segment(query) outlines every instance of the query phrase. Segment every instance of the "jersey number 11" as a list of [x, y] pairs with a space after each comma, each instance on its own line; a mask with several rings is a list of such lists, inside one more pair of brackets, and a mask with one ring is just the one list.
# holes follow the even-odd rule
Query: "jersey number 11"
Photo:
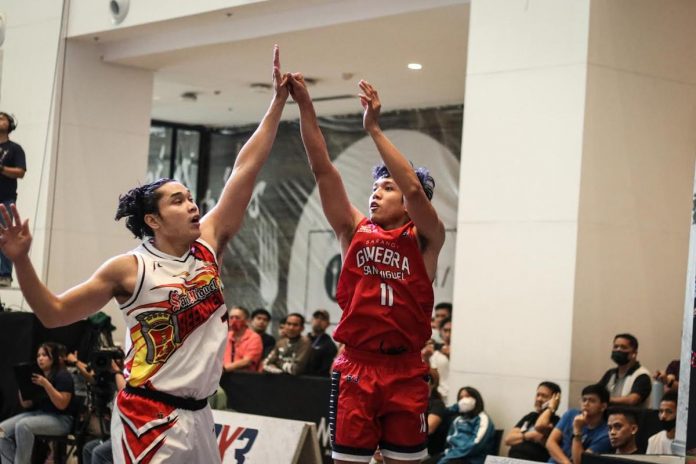
[[381, 293], [380, 304], [384, 306], [393, 306], [393, 289], [385, 282], [380, 283]]

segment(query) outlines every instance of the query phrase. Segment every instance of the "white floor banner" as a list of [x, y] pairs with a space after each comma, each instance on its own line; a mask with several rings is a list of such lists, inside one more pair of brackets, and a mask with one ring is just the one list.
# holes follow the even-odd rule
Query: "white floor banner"
[[307, 422], [244, 414], [227, 411], [213, 410], [218, 444], [223, 464], [321, 464], [321, 458], [315, 424]]

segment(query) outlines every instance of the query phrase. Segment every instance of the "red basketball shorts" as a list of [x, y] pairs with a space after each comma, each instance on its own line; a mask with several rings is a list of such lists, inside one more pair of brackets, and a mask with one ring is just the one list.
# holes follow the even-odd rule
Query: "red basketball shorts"
[[427, 456], [427, 426], [426, 415], [428, 404], [428, 366], [422, 362], [420, 353], [411, 353], [393, 356], [369, 352], [360, 352], [346, 347], [345, 352], [335, 361], [332, 374], [332, 388], [330, 404], [330, 426], [334, 459], [357, 462], [369, 462], [378, 445], [385, 457], [404, 460], [419, 460]]

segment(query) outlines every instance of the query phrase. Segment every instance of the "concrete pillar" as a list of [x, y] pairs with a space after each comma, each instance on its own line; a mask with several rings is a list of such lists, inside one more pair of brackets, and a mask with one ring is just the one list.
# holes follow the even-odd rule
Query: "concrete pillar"
[[690, 50], [695, 38], [696, 5], [687, 1], [599, 0], [473, 1], [471, 7], [460, 187], [450, 400], [464, 384], [480, 388], [496, 427], [508, 430], [532, 407], [534, 389], [541, 380], [557, 381], [565, 391], [563, 408], [576, 406], [581, 386], [596, 382], [610, 365], [611, 338], [618, 332], [633, 332], [641, 342], [639, 358], [650, 370], [662, 368], [679, 353], [695, 145], [696, 57]]

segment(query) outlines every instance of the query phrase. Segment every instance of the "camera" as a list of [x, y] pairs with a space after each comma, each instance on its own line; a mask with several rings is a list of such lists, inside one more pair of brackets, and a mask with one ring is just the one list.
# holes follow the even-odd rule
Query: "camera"
[[125, 355], [122, 349], [118, 347], [104, 347], [91, 353], [89, 364], [90, 366], [97, 376], [100, 374], [110, 372], [112, 360], [117, 360], [124, 359]]

